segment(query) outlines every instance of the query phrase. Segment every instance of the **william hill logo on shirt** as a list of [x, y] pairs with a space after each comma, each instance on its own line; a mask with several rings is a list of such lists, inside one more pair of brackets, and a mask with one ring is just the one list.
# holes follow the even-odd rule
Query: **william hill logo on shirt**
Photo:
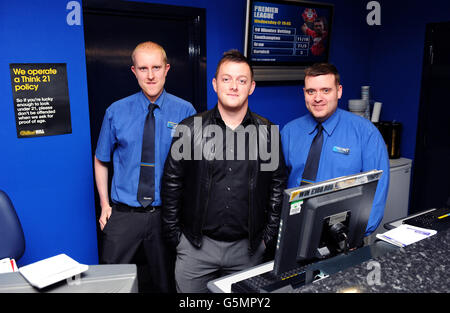
[[344, 148], [336, 146], [334, 146], [333, 149], [333, 151], [339, 153], [347, 155], [350, 153], [350, 149], [348, 148]]
[[167, 124], [167, 126], [170, 130], [171, 128], [171, 137], [173, 137], [175, 132], [176, 126], [179, 124], [177, 123], [168, 121]]

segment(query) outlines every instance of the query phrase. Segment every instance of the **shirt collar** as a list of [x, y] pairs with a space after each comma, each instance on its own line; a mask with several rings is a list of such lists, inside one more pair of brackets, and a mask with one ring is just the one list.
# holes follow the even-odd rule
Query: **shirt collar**
[[[341, 113], [341, 109], [337, 108], [335, 112], [326, 120], [322, 123], [323, 128], [328, 135], [330, 136], [333, 132], [337, 125], [340, 119]], [[305, 126], [309, 134], [311, 134], [315, 131], [317, 124], [317, 122], [311, 114], [309, 114], [309, 118], [306, 120], [307, 124]]]
[[[247, 106], [247, 111], [240, 125], [244, 126], [244, 127], [253, 122], [253, 119], [249, 108]], [[218, 105], [216, 105], [213, 110], [213, 117], [215, 118], [216, 122], [225, 124], [220, 114], [220, 112], [218, 108]]]
[[[150, 101], [144, 94], [142, 90], [140, 92], [139, 102], [142, 107], [146, 113], [148, 111], [148, 107], [150, 103]], [[165, 102], [164, 100], [166, 96], [166, 92], [164, 88], [163, 91], [161, 94], [154, 103], [161, 109], [163, 109], [164, 103]]]
[[330, 137], [330, 134], [331, 136], [334, 130], [337, 126], [338, 122], [339, 122], [342, 110], [338, 108], [337, 108], [335, 112], [324, 122], [322, 124], [324, 129]]

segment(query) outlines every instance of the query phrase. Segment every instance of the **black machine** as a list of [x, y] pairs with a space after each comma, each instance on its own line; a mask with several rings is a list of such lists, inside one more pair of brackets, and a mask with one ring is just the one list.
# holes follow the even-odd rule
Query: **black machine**
[[440, 208], [434, 209], [426, 213], [410, 218], [404, 219], [402, 223], [423, 228], [431, 229], [435, 230], [440, 231], [450, 228], [450, 207], [444, 207]]
[[282, 290], [287, 286], [291, 289], [312, 281], [319, 277], [320, 271], [316, 269], [311, 271], [306, 269], [308, 264], [335, 256], [362, 247], [365, 232], [378, 182], [382, 174], [382, 170], [374, 170], [366, 172], [337, 178], [317, 183], [285, 190], [273, 271], [232, 284], [232, 292], [270, 292]]

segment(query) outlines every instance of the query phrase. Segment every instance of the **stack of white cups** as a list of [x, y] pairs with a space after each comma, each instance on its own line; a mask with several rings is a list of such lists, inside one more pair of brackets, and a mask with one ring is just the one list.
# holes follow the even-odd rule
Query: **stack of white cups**
[[348, 107], [349, 111], [360, 116], [365, 117], [365, 114], [368, 103], [367, 100], [359, 99], [350, 99], [348, 103]]

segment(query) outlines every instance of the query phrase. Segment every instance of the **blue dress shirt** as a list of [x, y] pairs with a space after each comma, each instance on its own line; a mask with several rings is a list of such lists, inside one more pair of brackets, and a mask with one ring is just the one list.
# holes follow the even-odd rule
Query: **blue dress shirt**
[[[323, 130], [324, 140], [316, 180], [318, 182], [342, 176], [350, 175], [375, 169], [383, 170], [382, 176], [379, 181], [365, 235], [369, 235], [377, 228], [383, 217], [389, 182], [389, 160], [385, 143], [377, 128], [368, 120], [347, 111], [337, 108], [336, 112], [323, 123]], [[299, 186], [301, 181], [303, 172], [309, 149], [316, 132], [315, 128], [317, 123], [310, 113], [288, 123], [281, 132], [283, 150], [289, 172], [288, 188]]]
[[[111, 153], [113, 157], [114, 172], [111, 189], [111, 199], [115, 202], [120, 202], [137, 208], [141, 205], [137, 200], [137, 193], [139, 180], [142, 144], [144, 124], [148, 111], [148, 106], [150, 102], [141, 91], [137, 93], [117, 101], [110, 105], [106, 111], [96, 148], [96, 157], [102, 162], [111, 162]], [[159, 106], [154, 110], [155, 122], [155, 199], [151, 205], [156, 206], [161, 205], [160, 191], [161, 181], [165, 160], [170, 148], [173, 133], [177, 124], [183, 119], [197, 113], [189, 102], [163, 91], [155, 103]]]

